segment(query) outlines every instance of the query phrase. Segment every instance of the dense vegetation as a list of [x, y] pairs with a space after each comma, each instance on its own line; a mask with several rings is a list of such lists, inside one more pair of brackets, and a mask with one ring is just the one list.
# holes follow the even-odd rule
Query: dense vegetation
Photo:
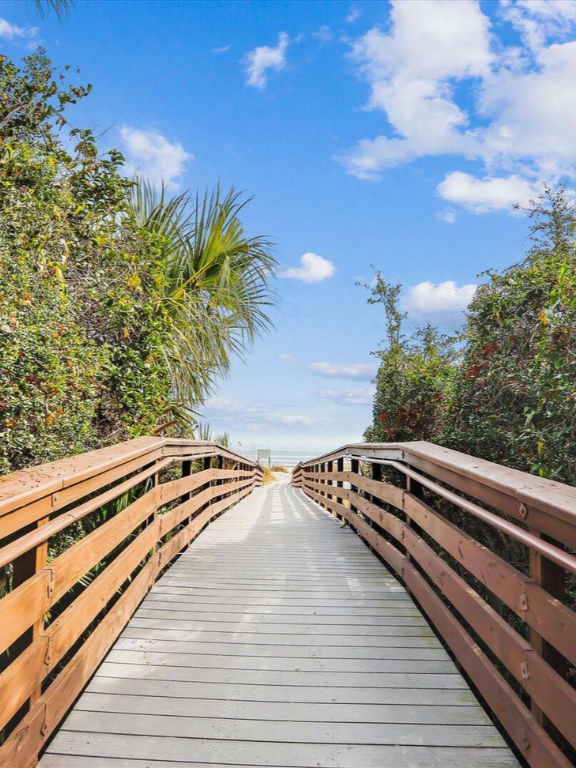
[[531, 246], [525, 260], [502, 273], [489, 272], [470, 305], [463, 333], [450, 339], [428, 325], [407, 339], [403, 333], [405, 317], [398, 309], [399, 286], [389, 285], [379, 274], [369, 302], [384, 304], [387, 327], [386, 345], [375, 354], [380, 358], [372, 424], [365, 432], [366, 441], [433, 440], [464, 452], [544, 476], [576, 484], [576, 259], [574, 245], [576, 233], [576, 212], [564, 190], [547, 190], [531, 205]]
[[194, 412], [229, 365], [232, 356], [243, 351], [266, 325], [275, 262], [267, 240], [246, 237], [239, 218], [243, 203], [235, 192], [202, 196], [184, 194], [170, 201], [140, 180], [127, 180], [122, 172], [123, 156], [115, 150], [100, 156], [92, 132], [69, 126], [67, 108], [88, 94], [91, 88], [66, 84], [68, 69], [57, 73], [42, 52], [27, 57], [21, 70], [2, 55], [0, 62], [0, 474], [151, 432], [189, 434], [195, 429]]

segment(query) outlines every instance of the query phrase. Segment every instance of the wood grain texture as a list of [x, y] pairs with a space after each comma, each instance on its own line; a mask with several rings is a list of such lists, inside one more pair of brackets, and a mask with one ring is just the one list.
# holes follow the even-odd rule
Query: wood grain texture
[[52, 741], [41, 762], [42, 768], [91, 765], [330, 766], [342, 768], [452, 765], [512, 766], [518, 763], [410, 597], [354, 533], [293, 488], [277, 485], [257, 490], [198, 535], [194, 543], [153, 586]]
[[[211, 442], [143, 438], [13, 475], [0, 479], [0, 534], [21, 530], [21, 535], [0, 548], [0, 565], [13, 564], [12, 590], [0, 600], [0, 652], [7, 650], [0, 678], [0, 729], [4, 729], [0, 755], [0, 765], [33, 766], [39, 752], [81, 691], [156, 578], [204, 527], [260, 484], [259, 466]], [[144, 494], [107, 519], [48, 562], [48, 544], [52, 537], [141, 483]], [[182, 461], [182, 479], [159, 485], [159, 473]], [[158, 514], [164, 505], [181, 497], [188, 500], [164, 514]], [[201, 457], [205, 471], [191, 475], [192, 462]], [[79, 590], [78, 581], [97, 565], [88, 585]], [[67, 504], [71, 507], [60, 515], [56, 512]], [[208, 468], [215, 457], [219, 468]], [[57, 606], [62, 597], [68, 602]]]
[[[396, 545], [386, 539], [365, 519], [343, 505], [323, 498], [319, 492], [308, 487], [306, 493], [333, 511], [342, 515], [366, 542], [402, 577], [410, 591], [416, 597], [490, 706], [508, 733], [533, 766], [569, 766], [570, 762], [500, 674], [490, 660], [415, 567], [407, 555], [402, 554]], [[410, 554], [415, 554], [425, 571], [476, 630], [508, 665], [513, 653], [517, 669], [510, 670], [520, 677], [524, 668], [520, 666], [524, 657], [530, 665], [526, 667], [529, 679], [536, 661], [536, 669], [540, 674], [542, 660], [537, 661], [534, 652], [527, 654], [522, 639], [496, 614], [489, 616], [487, 604], [401, 520], [376, 507], [379, 522], [385, 530], [402, 543]], [[572, 692], [564, 681], [545, 675], [545, 679], [555, 682], [556, 695], [552, 700], [556, 719], [560, 722], [564, 733], [573, 738], [574, 706]], [[544, 690], [538, 690], [539, 699], [550, 703], [551, 698], [544, 683]], [[496, 622], [502, 622], [502, 632], [495, 631]]]

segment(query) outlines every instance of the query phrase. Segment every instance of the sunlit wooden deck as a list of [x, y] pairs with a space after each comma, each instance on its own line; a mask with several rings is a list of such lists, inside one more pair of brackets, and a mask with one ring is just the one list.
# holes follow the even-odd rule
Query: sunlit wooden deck
[[297, 490], [283, 484], [257, 490], [212, 524], [152, 588], [54, 738], [41, 761], [41, 767], [221, 765], [264, 766], [332, 766], [340, 768], [422, 766], [510, 766], [518, 763], [408, 594], [353, 532]]

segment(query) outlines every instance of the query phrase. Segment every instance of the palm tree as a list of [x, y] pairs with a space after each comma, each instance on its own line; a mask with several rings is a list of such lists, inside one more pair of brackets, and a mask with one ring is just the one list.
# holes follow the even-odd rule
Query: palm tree
[[74, 3], [70, 0], [35, 0], [36, 11], [41, 18], [43, 18], [46, 10], [49, 9], [53, 10], [58, 18], [61, 19], [65, 16], [67, 16]]
[[274, 292], [271, 284], [277, 265], [270, 241], [263, 237], [247, 237], [240, 220], [241, 211], [249, 201], [233, 189], [224, 195], [218, 187], [210, 194], [202, 196], [185, 193], [169, 198], [164, 187], [158, 190], [142, 178], [136, 178], [130, 202], [132, 213], [139, 227], [156, 236], [162, 245], [166, 271], [166, 285], [162, 310], [168, 313], [172, 323], [171, 338], [163, 351], [173, 381], [175, 401], [192, 409], [202, 404], [213, 390], [215, 382], [228, 372], [233, 358], [238, 355], [242, 356], [256, 338], [270, 327], [269, 310], [274, 304]]

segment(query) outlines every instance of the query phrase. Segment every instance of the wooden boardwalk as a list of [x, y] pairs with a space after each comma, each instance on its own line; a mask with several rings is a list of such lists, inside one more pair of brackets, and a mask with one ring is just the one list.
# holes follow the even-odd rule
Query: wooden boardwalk
[[151, 590], [61, 727], [41, 761], [41, 768], [198, 765], [215, 766], [282, 766], [352, 768], [419, 766], [512, 766], [518, 763], [408, 594], [355, 535], [299, 491], [282, 484], [259, 489], [209, 526]]

